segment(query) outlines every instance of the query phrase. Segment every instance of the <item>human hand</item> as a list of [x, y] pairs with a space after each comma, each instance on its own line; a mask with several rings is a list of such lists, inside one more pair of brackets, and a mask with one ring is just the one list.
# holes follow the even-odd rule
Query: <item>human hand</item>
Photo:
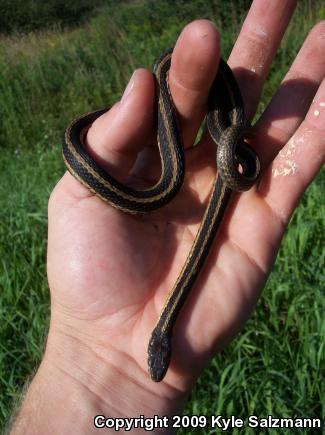
[[[82, 381], [87, 371], [93, 376], [92, 387], [104, 404], [113, 406], [119, 393], [128, 396], [135, 414], [139, 408], [147, 414], [161, 408], [168, 412], [183, 401], [193, 382], [217, 348], [225, 345], [244, 323], [254, 306], [272, 266], [284, 231], [296, 204], [324, 161], [324, 96], [324, 22], [313, 29], [272, 101], [256, 125], [256, 138], [252, 144], [262, 160], [263, 175], [258, 185], [248, 192], [235, 196], [206, 264], [180, 316], [174, 331], [172, 363], [163, 382], [159, 385], [152, 382], [147, 373], [147, 346], [150, 335], [169, 291], [172, 287], [185, 261], [197, 231], [215, 173], [215, 146], [206, 134], [199, 145], [186, 151], [186, 176], [183, 188], [176, 199], [161, 210], [146, 216], [129, 216], [109, 207], [90, 193], [67, 173], [58, 184], [51, 197], [49, 208], [49, 230], [48, 271], [52, 305], [51, 325], [46, 355], [48, 361], [55, 358], [57, 366], [74, 367], [78, 381]], [[154, 183], [159, 175], [159, 164], [156, 149], [147, 146], [154, 141], [154, 83], [151, 73], [145, 70], [137, 70], [124, 98], [92, 125], [87, 138], [90, 152], [111, 173], [123, 182], [134, 182], [141, 186]], [[211, 23], [201, 20], [190, 24], [184, 29], [175, 46], [169, 78], [169, 84], [178, 115], [186, 149], [192, 145], [205, 112], [208, 93], [218, 67], [219, 45], [218, 33]], [[253, 4], [229, 60], [241, 88], [248, 118], [252, 118], [256, 109], [264, 79], [295, 5], [294, 1], [278, 1], [276, 6], [262, 0], [257, 0]], [[97, 373], [91, 371], [90, 365], [83, 366], [88, 356], [96, 365]], [[70, 355], [66, 355], [66, 348], [72, 349]]]

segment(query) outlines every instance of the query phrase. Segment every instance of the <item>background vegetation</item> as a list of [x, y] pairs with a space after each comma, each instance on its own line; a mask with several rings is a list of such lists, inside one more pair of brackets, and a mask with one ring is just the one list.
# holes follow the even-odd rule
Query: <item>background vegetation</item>
[[[60, 144], [62, 133], [68, 120], [82, 112], [111, 104], [120, 96], [132, 70], [140, 66], [151, 67], [161, 52], [173, 44], [183, 26], [194, 18], [205, 17], [215, 21], [222, 33], [222, 56], [227, 57], [251, 1], [200, 0], [194, 1], [143, 0], [125, 2], [53, 0], [44, 3], [40, 0], [0, 0], [0, 7], [0, 92], [0, 394], [0, 433], [5, 426], [28, 375], [37, 367], [41, 357], [49, 320], [49, 301], [45, 265], [48, 196], [64, 170], [61, 159]], [[293, 217], [275, 266], [258, 306], [244, 330], [226, 351], [216, 357], [198, 381], [184, 411], [189, 414], [220, 414], [245, 418], [251, 413], [261, 417], [271, 414], [275, 416], [325, 417], [324, 358], [325, 321], [324, 316], [324, 174], [320, 174], [309, 189]], [[293, 59], [310, 28], [325, 15], [320, 1], [301, 1], [271, 70], [259, 110], [261, 112]]]

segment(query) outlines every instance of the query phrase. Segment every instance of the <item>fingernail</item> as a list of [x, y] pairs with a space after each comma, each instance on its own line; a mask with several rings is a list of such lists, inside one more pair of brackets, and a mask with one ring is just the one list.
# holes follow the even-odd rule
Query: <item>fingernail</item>
[[125, 90], [122, 97], [121, 101], [122, 103], [127, 100], [127, 99], [131, 92], [134, 86], [135, 81], [136, 71], [134, 71]]

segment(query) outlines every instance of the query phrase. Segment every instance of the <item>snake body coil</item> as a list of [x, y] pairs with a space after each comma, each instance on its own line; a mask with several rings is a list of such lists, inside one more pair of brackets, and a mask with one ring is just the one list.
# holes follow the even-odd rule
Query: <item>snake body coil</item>
[[[164, 378], [170, 362], [172, 350], [171, 346], [172, 332], [178, 315], [203, 266], [223, 217], [233, 190], [239, 191], [248, 190], [255, 182], [259, 174], [260, 167], [259, 160], [255, 153], [244, 140], [251, 135], [245, 119], [242, 97], [236, 81], [228, 65], [221, 58], [219, 69], [210, 91], [207, 118], [207, 127], [213, 140], [217, 144], [216, 161], [218, 170], [203, 219], [188, 257], [178, 278], [166, 301], [150, 339], [148, 349], [148, 367], [152, 380], [159, 382]], [[168, 50], [157, 62], [154, 71], [157, 83], [158, 127], [157, 139], [162, 165], [162, 172], [159, 180], [154, 186], [144, 190], [136, 190], [123, 185], [105, 171], [89, 156], [83, 145], [85, 134], [92, 123], [108, 109], [100, 110], [86, 114], [73, 121], [66, 130], [63, 151], [64, 160], [70, 172], [83, 184], [102, 199], [120, 210], [130, 213], [144, 213], [158, 209], [170, 201], [178, 192], [184, 180], [184, 154], [172, 99], [169, 91], [167, 77], [170, 66], [172, 50]]]

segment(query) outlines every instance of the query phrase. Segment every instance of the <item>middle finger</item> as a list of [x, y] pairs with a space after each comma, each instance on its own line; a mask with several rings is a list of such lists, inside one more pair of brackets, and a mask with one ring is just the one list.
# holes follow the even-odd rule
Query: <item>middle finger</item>
[[256, 110], [265, 78], [269, 70], [273, 58], [279, 45], [293, 13], [297, 2], [296, 0], [275, 0], [270, 2], [269, 0], [254, 0], [242, 27], [240, 34], [229, 58], [229, 64], [233, 70], [240, 87], [245, 105], [245, 109], [248, 119], [252, 119]]

